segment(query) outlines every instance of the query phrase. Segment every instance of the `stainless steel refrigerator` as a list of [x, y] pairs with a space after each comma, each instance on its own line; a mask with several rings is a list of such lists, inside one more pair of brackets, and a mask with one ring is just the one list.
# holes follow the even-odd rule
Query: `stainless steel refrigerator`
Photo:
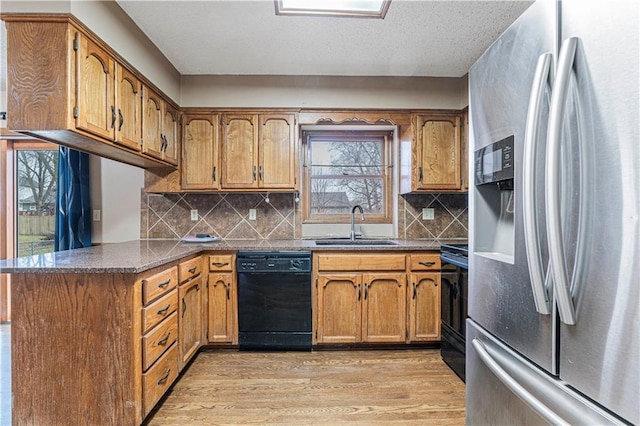
[[470, 187], [469, 290], [466, 348], [467, 423], [471, 425], [560, 424], [640, 424], [640, 206], [640, 43], [639, 2], [635, 0], [538, 0], [469, 69], [470, 171], [474, 184]]

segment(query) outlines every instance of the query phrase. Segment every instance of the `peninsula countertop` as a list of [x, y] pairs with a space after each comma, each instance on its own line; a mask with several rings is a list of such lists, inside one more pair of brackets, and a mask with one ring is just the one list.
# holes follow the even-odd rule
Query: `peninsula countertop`
[[208, 243], [186, 243], [176, 239], [149, 239], [99, 245], [91, 247], [24, 257], [0, 261], [0, 273], [139, 273], [188, 256], [210, 251], [269, 250], [316, 251], [433, 251], [439, 250], [443, 241], [434, 239], [414, 240], [390, 240], [397, 244], [380, 246], [368, 245], [332, 245], [326, 246], [316, 245], [314, 240], [224, 240]]

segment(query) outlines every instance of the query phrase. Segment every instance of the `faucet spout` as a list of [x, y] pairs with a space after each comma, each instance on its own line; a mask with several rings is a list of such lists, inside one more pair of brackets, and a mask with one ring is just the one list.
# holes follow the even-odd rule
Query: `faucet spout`
[[365, 217], [363, 209], [360, 205], [356, 205], [352, 208], [351, 213], [351, 222], [350, 241], [354, 241], [356, 236], [355, 227], [355, 214], [356, 210], [359, 210], [361, 216], [361, 220], [364, 221]]

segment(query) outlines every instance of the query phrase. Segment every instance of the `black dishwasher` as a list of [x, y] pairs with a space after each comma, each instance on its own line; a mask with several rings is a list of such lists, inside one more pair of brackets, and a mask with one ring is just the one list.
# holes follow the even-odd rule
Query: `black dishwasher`
[[240, 350], [265, 350], [276, 351], [293, 350], [310, 351], [312, 342], [311, 273], [311, 253], [296, 251], [249, 251], [238, 252], [237, 256], [239, 343]]

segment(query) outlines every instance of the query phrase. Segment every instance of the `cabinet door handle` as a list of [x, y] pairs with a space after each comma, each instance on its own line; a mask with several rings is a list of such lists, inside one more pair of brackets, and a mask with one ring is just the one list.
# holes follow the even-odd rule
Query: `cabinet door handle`
[[189, 274], [190, 273], [195, 273], [195, 272], [197, 269], [197, 267], [195, 266], [188, 269]]
[[182, 299], [182, 312], [181, 317], [184, 317], [187, 307], [187, 306], [184, 296]]
[[121, 131], [121, 129], [124, 123], [124, 118], [122, 114], [120, 107], [118, 110], [119, 122], [118, 131]]
[[216, 166], [214, 166], [212, 172], [212, 178], [213, 182], [216, 182]]
[[164, 337], [157, 342], [158, 347], [159, 346], [163, 346], [167, 343], [171, 333], [169, 331]]
[[112, 105], [111, 107], [112, 119], [111, 127], [112, 129], [115, 128], [116, 116], [115, 106]]
[[170, 374], [171, 370], [169, 367], [166, 371], [164, 376], [160, 378], [157, 382], [158, 385], [162, 385], [163, 384], [167, 381]]
[[227, 283], [226, 286], [226, 290], [227, 300], [230, 300], [230, 283]]
[[419, 166], [419, 182], [422, 182], [423, 178], [423, 170], [422, 166]]
[[259, 167], [259, 180], [262, 181], [263, 181], [263, 167], [261, 164]]
[[229, 265], [229, 262], [213, 262], [210, 264], [216, 267], [221, 267]]
[[163, 316], [167, 313], [169, 308], [170, 308], [170, 303], [163, 308], [158, 310], [157, 313], [159, 315]]
[[368, 294], [368, 285], [366, 282], [364, 285], [364, 300], [367, 300]]
[[417, 284], [413, 283], [413, 292], [412, 299], [416, 300], [417, 290], [416, 285]]
[[168, 286], [170, 284], [171, 280], [172, 279], [168, 279], [158, 284], [158, 288], [164, 288]]
[[361, 298], [361, 286], [359, 283], [357, 286], [357, 300], [359, 301]]
[[164, 135], [162, 134], [160, 135], [161, 141], [160, 152], [164, 152], [166, 150], [166, 146], [167, 142]]
[[426, 267], [433, 266], [437, 263], [434, 261], [420, 261], [419, 264], [424, 266]]
[[256, 166], [253, 166], [252, 169], [253, 177], [253, 181], [256, 181]]

